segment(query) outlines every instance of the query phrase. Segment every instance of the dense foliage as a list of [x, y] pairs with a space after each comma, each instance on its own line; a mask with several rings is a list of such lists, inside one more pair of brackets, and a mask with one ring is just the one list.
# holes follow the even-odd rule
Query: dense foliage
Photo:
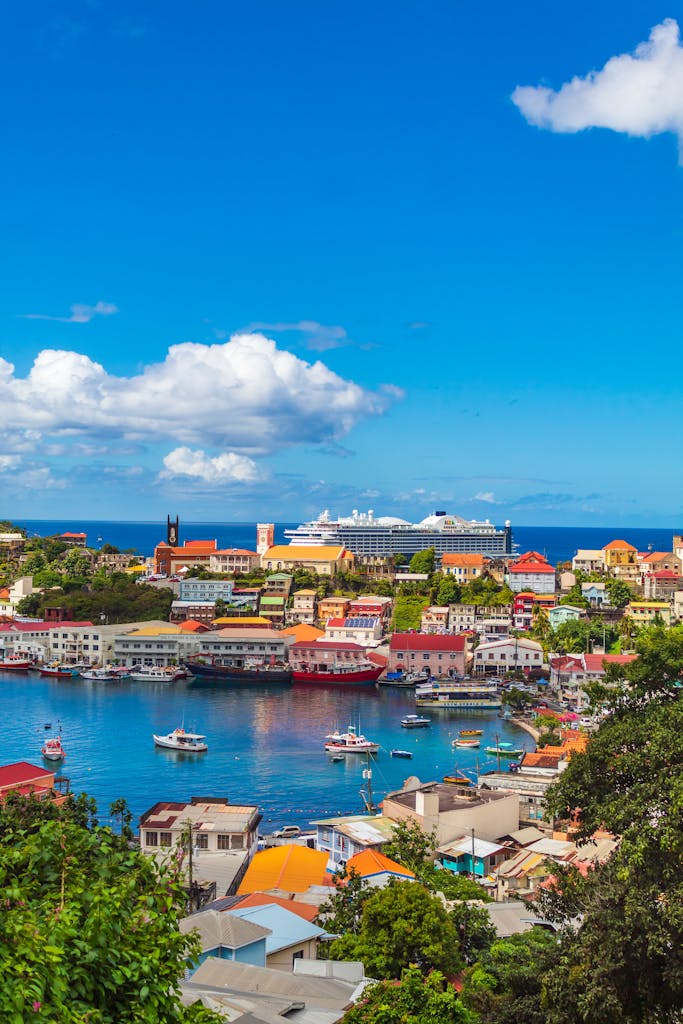
[[103, 622], [113, 624], [120, 622], [159, 620], [168, 620], [174, 595], [172, 590], [138, 583], [125, 573], [95, 573], [90, 580], [83, 581], [77, 578], [60, 578], [60, 586], [50, 590], [41, 595], [35, 594], [23, 599], [17, 609], [21, 613], [42, 616], [45, 606], [59, 606], [67, 608], [75, 621]]
[[439, 971], [432, 971], [426, 979], [416, 968], [408, 968], [403, 972], [399, 985], [395, 982], [381, 982], [366, 989], [359, 1004], [347, 1012], [343, 1019], [343, 1024], [469, 1024], [477, 1019], [462, 1004], [455, 989]]
[[126, 839], [94, 824], [92, 803], [85, 798], [68, 802], [63, 810], [34, 798], [14, 798], [0, 807], [0, 904], [0, 1003], [4, 1022], [22, 1024], [27, 1020], [76, 1024], [134, 1024], [216, 1020], [215, 1016], [200, 1007], [184, 1009], [177, 996], [185, 956], [198, 952], [194, 940], [179, 933], [178, 922], [184, 903], [183, 893], [175, 877], [129, 846]]

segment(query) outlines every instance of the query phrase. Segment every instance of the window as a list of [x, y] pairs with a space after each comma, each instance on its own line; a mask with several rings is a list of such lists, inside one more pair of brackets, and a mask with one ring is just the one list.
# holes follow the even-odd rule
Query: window
[[304, 955], [304, 951], [302, 950], [298, 950], [292, 954], [292, 958], [293, 964], [298, 959], [303, 959]]
[[145, 844], [148, 846], [152, 846], [156, 847], [158, 844], [158, 833], [155, 831], [147, 831], [145, 834]]
[[158, 844], [162, 847], [170, 847], [172, 844], [172, 832], [160, 832], [159, 837], [160, 842]]
[[219, 834], [217, 837], [217, 846], [218, 850], [230, 850], [230, 840], [231, 838], [229, 834]]
[[244, 849], [244, 835], [239, 834], [237, 835], [233, 835], [232, 840], [232, 849]]
[[202, 850], [208, 850], [208, 834], [206, 833], [198, 832], [196, 835], [196, 845], [197, 849]]

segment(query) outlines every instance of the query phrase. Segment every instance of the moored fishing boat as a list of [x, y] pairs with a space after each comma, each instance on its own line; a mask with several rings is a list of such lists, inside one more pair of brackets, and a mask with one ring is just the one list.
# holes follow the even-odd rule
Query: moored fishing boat
[[96, 681], [111, 681], [120, 678], [120, 674], [118, 674], [106, 667], [95, 667], [81, 671], [80, 674], [81, 678]]
[[0, 658], [0, 671], [10, 671], [21, 672], [28, 671], [32, 666], [31, 660], [22, 655], [8, 654]]
[[443, 782], [449, 784], [463, 786], [472, 786], [472, 780], [461, 772], [457, 770], [453, 773], [443, 777]]
[[307, 669], [293, 670], [292, 677], [294, 683], [305, 684], [321, 684], [341, 686], [371, 686], [376, 684], [379, 677], [383, 670], [383, 666], [373, 665], [369, 663], [363, 664], [333, 667], [327, 670], [325, 666], [318, 666]]
[[394, 758], [411, 759], [413, 755], [412, 752], [406, 750], [400, 749], [392, 749], [390, 752], [390, 756]]
[[73, 678], [79, 674], [78, 668], [57, 662], [40, 666], [39, 673], [41, 676], [61, 678]]
[[469, 739], [465, 738], [457, 738], [452, 741], [452, 745], [456, 747], [465, 749], [476, 748], [480, 747], [480, 740], [476, 738]]
[[204, 752], [208, 750], [208, 744], [205, 742], [206, 738], [204, 735], [187, 732], [182, 728], [177, 728], [170, 733], [164, 736], [153, 734], [153, 737], [155, 745], [162, 748], [191, 753], [200, 752]]
[[500, 742], [495, 745], [486, 747], [485, 751], [488, 755], [506, 757], [519, 758], [524, 752], [523, 748], [515, 748], [511, 742]]
[[482, 729], [461, 729], [459, 732], [459, 736], [466, 737], [480, 736], [484, 733]]
[[46, 739], [41, 749], [41, 753], [44, 758], [51, 761], [60, 761], [65, 759], [66, 755], [62, 745], [60, 736], [52, 737]]
[[130, 673], [129, 678], [136, 681], [165, 682], [173, 682], [178, 678], [177, 669], [172, 666], [167, 667], [163, 666], [136, 666]]
[[324, 749], [328, 752], [345, 754], [346, 753], [377, 753], [379, 749], [379, 744], [367, 739], [362, 735], [358, 733], [355, 726], [349, 725], [346, 733], [335, 732], [326, 736], [325, 739]]
[[400, 724], [404, 728], [424, 728], [430, 726], [431, 722], [431, 719], [414, 714], [410, 714], [403, 717]]

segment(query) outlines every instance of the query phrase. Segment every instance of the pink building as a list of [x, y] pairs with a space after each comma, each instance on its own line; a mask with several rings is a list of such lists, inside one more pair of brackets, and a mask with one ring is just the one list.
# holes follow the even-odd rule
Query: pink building
[[461, 676], [465, 674], [467, 655], [467, 637], [462, 635], [441, 635], [406, 632], [408, 633], [394, 633], [391, 638], [388, 670], [410, 672], [446, 677], [451, 676]]

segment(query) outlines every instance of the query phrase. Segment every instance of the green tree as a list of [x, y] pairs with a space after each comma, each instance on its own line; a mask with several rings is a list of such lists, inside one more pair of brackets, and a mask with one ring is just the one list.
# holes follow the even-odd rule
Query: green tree
[[434, 546], [417, 552], [412, 556], [410, 562], [410, 571], [413, 573], [425, 573], [430, 575], [434, 572], [435, 566], [436, 555]]
[[100, 547], [100, 552], [104, 554], [120, 554], [119, 548], [109, 543], [105, 543]]
[[437, 834], [434, 828], [430, 833], [426, 833], [420, 828], [419, 823], [412, 821], [399, 821], [394, 827], [391, 840], [383, 848], [383, 852], [387, 857], [412, 870], [415, 874], [419, 874], [427, 861], [429, 856], [436, 847], [437, 843]]
[[624, 581], [617, 579], [608, 579], [605, 584], [605, 589], [609, 596], [611, 605], [616, 608], [624, 608], [634, 597], [634, 592]]
[[426, 888], [435, 893], [441, 893], [447, 899], [451, 901], [462, 901], [473, 900], [489, 902], [490, 898], [480, 884], [463, 874], [456, 874], [447, 869], [439, 869], [427, 861], [419, 870], [418, 874], [419, 880]]
[[460, 602], [461, 598], [462, 588], [454, 577], [447, 575], [442, 577], [438, 584], [436, 596], [436, 604], [439, 606], [446, 606], [451, 604]]
[[466, 965], [473, 965], [484, 952], [488, 950], [496, 939], [496, 931], [485, 908], [474, 903], [465, 901], [459, 901], [451, 908], [450, 915], [459, 935], [460, 946]]
[[379, 979], [399, 978], [405, 966], [414, 964], [426, 973], [434, 968], [450, 974], [460, 969], [463, 963], [457, 930], [441, 900], [431, 894], [418, 882], [394, 882], [379, 890], [364, 903], [358, 935], [349, 934], [331, 943], [330, 958], [334, 960], [362, 960], [369, 976]]
[[43, 603], [41, 594], [31, 594], [19, 600], [16, 607], [16, 613], [22, 616], [33, 617], [37, 616]]
[[[168, 1024], [186, 1021], [215, 1021], [217, 1017], [200, 1007], [185, 1009], [179, 1001], [178, 988], [186, 957], [197, 956], [199, 946], [193, 938], [181, 934], [178, 925], [183, 892], [174, 875], [130, 847], [109, 829], [79, 825], [52, 804], [32, 800], [21, 816], [15, 801], [9, 812], [0, 812], [3, 840], [0, 850], [0, 1000], [3, 1018], [11, 1024], [20, 1024], [28, 1020], [77, 1024]], [[29, 827], [17, 825], [22, 815]]]
[[[461, 996], [463, 1003], [478, 1014], [478, 1019], [487, 1024], [545, 1024], [547, 1020], [544, 1004], [545, 977], [554, 967], [559, 957], [559, 951], [556, 935], [537, 927], [527, 932], [496, 941], [485, 951], [466, 975]], [[564, 1024], [571, 1024], [571, 1017], [567, 1016]]]
[[450, 985], [439, 971], [432, 971], [426, 979], [417, 968], [408, 968], [402, 972], [400, 985], [393, 982], [381, 982], [366, 989], [360, 1002], [345, 1014], [341, 1024], [469, 1024], [476, 1019], [462, 1004], [454, 987]]
[[412, 629], [419, 629], [421, 621], [422, 611], [428, 604], [428, 599], [417, 596], [407, 596], [399, 595], [396, 599], [394, 605], [394, 611], [392, 621], [392, 628], [397, 632], [406, 631]]
[[344, 868], [333, 876], [335, 891], [319, 908], [319, 919], [327, 931], [339, 935], [358, 932], [363, 908], [366, 901], [376, 890], [370, 883], [364, 880], [354, 868], [348, 870]]

